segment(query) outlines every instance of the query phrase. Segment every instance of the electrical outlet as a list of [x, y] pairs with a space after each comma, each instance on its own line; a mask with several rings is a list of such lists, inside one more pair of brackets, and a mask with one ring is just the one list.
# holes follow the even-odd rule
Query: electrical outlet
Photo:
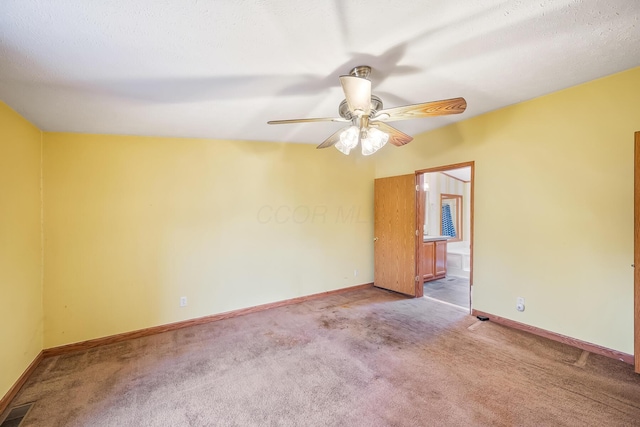
[[184, 307], [187, 306], [187, 297], [185, 296], [181, 297], [180, 298], [180, 307]]
[[354, 269], [354, 277], [357, 277], [358, 273], [358, 270], [356, 269]]
[[525, 309], [525, 298], [521, 297], [517, 297], [516, 305], [516, 309], [521, 312], [523, 312]]

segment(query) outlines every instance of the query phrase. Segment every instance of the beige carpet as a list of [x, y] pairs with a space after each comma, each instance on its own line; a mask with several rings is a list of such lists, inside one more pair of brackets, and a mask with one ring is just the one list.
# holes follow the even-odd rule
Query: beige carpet
[[640, 377], [634, 374], [631, 365], [595, 355], [576, 365], [582, 351], [488, 322], [481, 323], [459, 309], [424, 299], [406, 299], [378, 289], [365, 289], [296, 305], [44, 360], [13, 403], [36, 402], [22, 426], [458, 426], [640, 426]]

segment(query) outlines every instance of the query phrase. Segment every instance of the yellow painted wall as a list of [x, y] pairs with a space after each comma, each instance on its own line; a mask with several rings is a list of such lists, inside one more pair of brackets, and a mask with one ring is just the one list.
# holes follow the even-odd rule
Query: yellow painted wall
[[[640, 130], [640, 67], [457, 123], [419, 136], [410, 144], [402, 148], [386, 147], [376, 155], [376, 177], [399, 175], [420, 169], [466, 161], [475, 161], [475, 236], [473, 305], [476, 309], [628, 353], [633, 354], [633, 221], [633, 133]], [[526, 311], [521, 313], [514, 310], [518, 296], [526, 297]]]
[[[373, 159], [356, 156], [347, 157], [333, 149], [319, 150], [310, 145], [234, 141], [44, 133], [45, 298], [45, 348], [335, 289], [373, 281]], [[179, 307], [180, 296], [188, 297], [188, 307]]]
[[41, 161], [41, 131], [0, 101], [0, 309], [0, 399], [7, 392], [43, 348], [42, 269], [41, 244], [41, 199], [40, 195]]
[[[333, 150], [315, 150], [314, 146], [233, 141], [45, 133], [43, 146], [44, 182], [44, 299], [42, 293], [40, 231], [40, 131], [0, 102], [0, 287], [7, 310], [2, 311], [1, 343], [14, 350], [1, 352], [0, 396], [5, 393], [43, 347], [43, 299], [45, 316], [44, 348], [372, 281], [372, 178], [402, 174], [429, 167], [472, 160], [476, 161], [474, 308], [632, 354], [633, 348], [632, 260], [633, 256], [633, 132], [640, 129], [640, 68], [635, 69], [484, 115], [421, 135], [403, 148], [387, 147], [372, 157], [344, 156]], [[526, 312], [515, 312], [515, 297], [526, 297]], [[188, 307], [178, 307], [181, 295], [189, 298]]]

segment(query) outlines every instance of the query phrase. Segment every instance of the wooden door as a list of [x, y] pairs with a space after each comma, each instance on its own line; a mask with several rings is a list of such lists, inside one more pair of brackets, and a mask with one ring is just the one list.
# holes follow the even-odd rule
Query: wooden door
[[412, 296], [416, 296], [416, 223], [416, 205], [415, 174], [376, 179], [374, 183], [374, 286]]
[[634, 320], [634, 364], [636, 373], [640, 373], [640, 132], [636, 132], [635, 135], [634, 190]]

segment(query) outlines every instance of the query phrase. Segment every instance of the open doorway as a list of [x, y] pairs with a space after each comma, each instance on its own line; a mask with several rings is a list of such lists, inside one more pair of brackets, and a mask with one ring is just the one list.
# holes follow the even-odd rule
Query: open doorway
[[417, 222], [422, 230], [422, 239], [418, 239], [416, 251], [416, 260], [418, 275], [420, 279], [422, 295], [426, 298], [464, 309], [471, 312], [473, 225], [473, 185], [474, 163], [470, 162], [417, 171], [416, 176], [418, 185], [417, 212]]

